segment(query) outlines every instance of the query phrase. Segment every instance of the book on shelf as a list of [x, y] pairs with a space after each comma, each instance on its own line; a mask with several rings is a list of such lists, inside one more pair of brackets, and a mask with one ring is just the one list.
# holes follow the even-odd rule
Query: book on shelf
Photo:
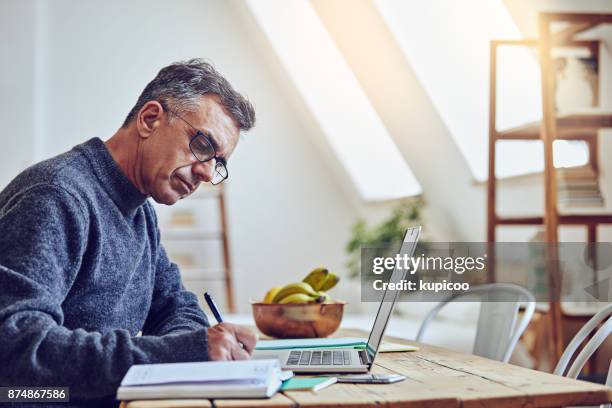
[[597, 174], [589, 164], [584, 166], [558, 169], [558, 201], [561, 206], [572, 207], [598, 207], [604, 205], [604, 201], [601, 191]]

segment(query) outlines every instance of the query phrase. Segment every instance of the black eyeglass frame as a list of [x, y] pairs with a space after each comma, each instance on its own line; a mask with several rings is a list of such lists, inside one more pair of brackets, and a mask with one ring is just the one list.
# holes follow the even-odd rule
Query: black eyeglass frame
[[[211, 180], [211, 185], [218, 185], [229, 178], [229, 174], [226, 163], [225, 159], [216, 157], [216, 150], [213, 144], [209, 135], [202, 131], [198, 129], [182, 117], [175, 112], [168, 109], [166, 111], [175, 116], [185, 123], [197, 132], [190, 140], [189, 144], [190, 150], [194, 156], [197, 160], [203, 163], [215, 159], [216, 162], [213, 171], [218, 174], [221, 178], [220, 182], [215, 183]], [[206, 159], [200, 159], [194, 151], [193, 145], [196, 140], [201, 137], [212, 149], [213, 155]], [[216, 169], [219, 165], [225, 172], [225, 176], [220, 172]]]

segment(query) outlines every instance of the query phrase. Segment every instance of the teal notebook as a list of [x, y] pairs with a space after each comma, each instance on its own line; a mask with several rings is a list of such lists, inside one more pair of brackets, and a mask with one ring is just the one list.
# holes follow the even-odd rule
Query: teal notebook
[[288, 380], [284, 381], [280, 391], [295, 391], [302, 390], [311, 391], [315, 392], [324, 388], [337, 382], [337, 377], [293, 377]]
[[262, 340], [258, 341], [256, 345], [256, 350], [277, 350], [299, 348], [353, 348], [364, 349], [367, 342], [365, 338], [347, 337], [341, 338], [316, 338], [294, 339]]
[[[256, 350], [278, 350], [300, 348], [346, 348], [365, 349], [367, 342], [365, 338], [345, 337], [343, 338], [324, 338], [292, 339], [264, 340], [257, 341]], [[403, 344], [385, 342], [383, 341], [380, 346], [378, 352], [381, 353], [397, 352], [416, 351], [420, 349], [416, 346]]]

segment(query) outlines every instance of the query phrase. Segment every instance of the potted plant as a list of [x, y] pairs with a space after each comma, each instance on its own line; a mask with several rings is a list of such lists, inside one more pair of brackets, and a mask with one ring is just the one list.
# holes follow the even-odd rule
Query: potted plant
[[349, 276], [355, 278], [361, 276], [361, 252], [362, 248], [371, 248], [373, 256], [394, 256], [394, 252], [400, 247], [406, 229], [413, 226], [422, 225], [422, 210], [424, 206], [424, 201], [420, 198], [416, 198], [403, 201], [396, 207], [392, 211], [390, 216], [378, 224], [369, 227], [364, 219], [360, 219], [352, 226], [352, 235], [346, 246], [346, 249], [349, 259], [346, 264], [349, 271]]

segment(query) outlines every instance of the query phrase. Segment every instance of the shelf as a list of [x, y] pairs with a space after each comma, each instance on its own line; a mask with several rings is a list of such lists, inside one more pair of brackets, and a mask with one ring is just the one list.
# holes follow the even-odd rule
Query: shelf
[[193, 228], [185, 228], [181, 229], [177, 228], [166, 228], [161, 231], [161, 236], [162, 240], [210, 240], [223, 239], [224, 235], [223, 231], [215, 231]]
[[[555, 139], [576, 140], [587, 139], [596, 136], [599, 129], [612, 127], [612, 112], [606, 111], [587, 112], [565, 114], [557, 116], [557, 122], [558, 134]], [[496, 140], [540, 140], [541, 121], [537, 121], [503, 131], [496, 132]]]
[[217, 198], [219, 197], [221, 193], [219, 188], [215, 188], [203, 186], [201, 186], [189, 197], [192, 199], [202, 199]]
[[206, 310], [207, 306], [203, 296], [204, 292], [209, 292], [223, 313], [230, 311], [230, 300], [227, 295], [226, 282], [224, 279], [204, 279], [190, 280], [184, 279], [183, 281], [185, 288], [196, 295], [202, 308]]
[[222, 194], [224, 190], [224, 186], [222, 185], [213, 186], [212, 184], [208, 183], [202, 182], [199, 186], [197, 190], [192, 194], [192, 197], [218, 197]]
[[[601, 224], [612, 224], [612, 214], [567, 214], [565, 215], [559, 215], [559, 224], [568, 225], [582, 225], [594, 223]], [[542, 216], [528, 216], [526, 217], [498, 217], [495, 221], [495, 225], [542, 225], [544, 224]]]
[[199, 281], [214, 280], [216, 281], [225, 279], [225, 269], [208, 268], [188, 267], [181, 267], [179, 264], [179, 269], [183, 280], [195, 281]]

